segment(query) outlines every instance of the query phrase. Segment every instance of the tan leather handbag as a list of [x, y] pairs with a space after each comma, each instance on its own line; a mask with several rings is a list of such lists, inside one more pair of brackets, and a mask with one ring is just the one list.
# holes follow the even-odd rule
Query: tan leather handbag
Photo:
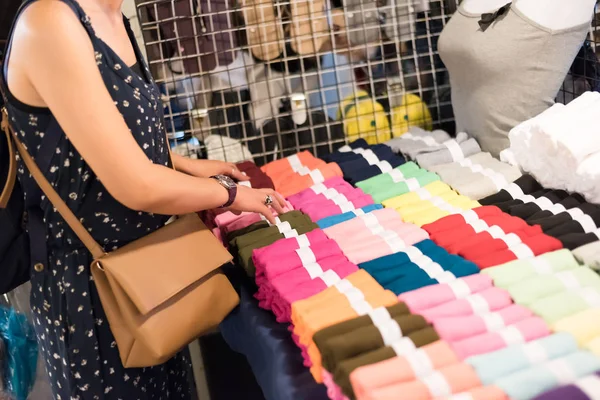
[[116, 341], [124, 367], [147, 367], [162, 364], [196, 338], [216, 327], [239, 302], [239, 296], [219, 268], [233, 258], [196, 214], [185, 215], [160, 229], [111, 253], [105, 253], [103, 249], [92, 237], [45, 178], [8, 123], [7, 112], [3, 110], [3, 128], [11, 131], [15, 145], [28, 169], [46, 196], [93, 256], [91, 271], [112, 332]]

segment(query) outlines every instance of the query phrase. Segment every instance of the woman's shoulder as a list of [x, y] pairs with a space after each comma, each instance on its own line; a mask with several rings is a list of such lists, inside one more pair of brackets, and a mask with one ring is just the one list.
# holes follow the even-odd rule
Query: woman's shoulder
[[78, 31], [85, 34], [85, 31], [77, 14], [73, 8], [65, 1], [61, 0], [37, 0], [28, 5], [19, 17], [16, 27], [16, 31], [19, 32], [19, 36], [25, 39], [50, 38], [55, 38], [60, 37], [67, 38], [75, 36]]

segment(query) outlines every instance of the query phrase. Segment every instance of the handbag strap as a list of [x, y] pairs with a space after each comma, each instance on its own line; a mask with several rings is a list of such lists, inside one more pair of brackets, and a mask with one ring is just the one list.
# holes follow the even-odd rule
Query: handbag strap
[[80, 240], [90, 252], [94, 259], [98, 259], [106, 254], [103, 248], [97, 243], [86, 229], [44, 176], [35, 162], [17, 136], [8, 121], [8, 114], [6, 108], [2, 109], [2, 129], [6, 132], [9, 139], [11, 135], [16, 148], [25, 164], [35, 181], [58, 212]]
[[4, 187], [0, 193], [0, 210], [7, 207], [13, 191], [16, 182], [17, 170], [15, 151], [9, 130], [5, 128], [5, 124], [8, 125], [8, 119], [3, 117], [2, 120], [2, 129], [6, 136], [9, 161], [9, 165], [6, 183], [5, 183]]

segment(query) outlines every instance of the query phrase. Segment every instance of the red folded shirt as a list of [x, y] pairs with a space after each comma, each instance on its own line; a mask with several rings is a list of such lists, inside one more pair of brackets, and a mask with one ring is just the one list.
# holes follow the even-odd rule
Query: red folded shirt
[[441, 218], [434, 222], [422, 226], [423, 229], [427, 231], [430, 235], [435, 233], [447, 231], [453, 231], [457, 225], [460, 226], [480, 218], [494, 215], [503, 214], [500, 208], [493, 206], [480, 206], [472, 209], [466, 212], [459, 214], [448, 215], [448, 216]]

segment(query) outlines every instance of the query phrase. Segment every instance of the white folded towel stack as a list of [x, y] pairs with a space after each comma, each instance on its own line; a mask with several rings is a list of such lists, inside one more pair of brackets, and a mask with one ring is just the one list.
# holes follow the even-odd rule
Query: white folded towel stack
[[523, 171], [530, 173], [546, 188], [561, 189], [582, 193], [589, 202], [600, 203], [600, 122], [600, 92], [587, 92], [566, 105], [556, 104], [537, 116], [513, 128], [509, 135], [511, 144], [507, 152]]

